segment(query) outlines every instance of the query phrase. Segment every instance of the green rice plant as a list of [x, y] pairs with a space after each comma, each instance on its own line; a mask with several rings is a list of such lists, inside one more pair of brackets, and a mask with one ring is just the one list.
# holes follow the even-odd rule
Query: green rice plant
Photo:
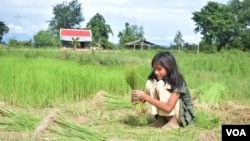
[[1, 130], [12, 131], [30, 131], [34, 130], [39, 123], [41, 119], [37, 117], [32, 116], [32, 115], [20, 112], [16, 112], [12, 111], [9, 109], [1, 107], [0, 110], [0, 128]]
[[[131, 89], [126, 83], [128, 84], [124, 78], [124, 70], [129, 69], [134, 69], [139, 76], [145, 78], [150, 73], [151, 69], [149, 64], [152, 56], [160, 50], [126, 51], [95, 51], [95, 57], [88, 51], [81, 52], [67, 51], [67, 52], [57, 49], [50, 49], [20, 48], [0, 47], [2, 54], [0, 57], [0, 100], [16, 106], [31, 107], [50, 107], [60, 103], [68, 103], [78, 101], [92, 96], [96, 92], [100, 90], [104, 90], [110, 93], [122, 95], [128, 94]], [[199, 89], [199, 93], [194, 94], [203, 95], [204, 90], [202, 90], [204, 83], [211, 82], [216, 82], [226, 87], [226, 91], [222, 92], [235, 100], [240, 101], [249, 105], [248, 90], [250, 86], [249, 80], [250, 66], [250, 61], [249, 52], [225, 52], [212, 54], [177, 52], [173, 52], [191, 90], [195, 90]], [[143, 88], [144, 84], [143, 78], [138, 80], [136, 89]], [[66, 57], [63, 59], [57, 56], [63, 56], [68, 53], [70, 57]], [[34, 57], [24, 57], [27, 53]], [[194, 73], [189, 73], [191, 69]], [[208, 86], [205, 90], [209, 89]]]
[[0, 99], [8, 103], [12, 104], [16, 106], [33, 107], [50, 107], [56, 105], [60, 103], [68, 103], [82, 100], [82, 99], [90, 97], [97, 91], [102, 90], [109, 91], [109, 92], [122, 94], [126, 93], [129, 88], [124, 80], [123, 73], [123, 67], [119, 66], [114, 66], [86, 65], [81, 65], [70, 61], [54, 60], [43, 58], [36, 58], [28, 59], [20, 57], [2, 57], [0, 64], [1, 65], [0, 70], [1, 77], [0, 84]]
[[139, 85], [139, 78], [138, 80], [139, 77], [137, 73], [136, 72], [135, 68], [131, 68], [131, 69], [126, 70], [125, 75], [125, 79], [127, 83], [130, 87], [132, 90], [137, 89], [138, 89]]
[[206, 129], [210, 129], [214, 128], [219, 127], [220, 123], [220, 120], [218, 116], [210, 114], [208, 111], [204, 110], [200, 111], [197, 111], [196, 114], [196, 120], [195, 125], [202, 128]]
[[215, 83], [209, 82], [207, 83], [206, 83], [200, 87], [199, 88], [199, 93], [198, 98], [200, 103], [213, 104], [211, 105], [217, 106], [222, 102], [227, 100], [228, 99], [226, 93], [226, 86], [221, 83]]
[[[140, 79], [139, 75], [136, 70], [135, 68], [129, 68], [131, 69], [127, 69], [125, 73], [125, 79], [127, 83], [130, 87], [133, 90], [140, 89], [139, 86], [140, 86], [139, 82], [140, 84]], [[144, 102], [141, 101], [137, 104], [133, 104], [133, 109], [138, 113], [145, 113], [145, 109]]]
[[65, 118], [63, 115], [59, 114], [51, 124], [49, 125], [48, 130], [50, 134], [52, 133], [54, 139], [57, 135], [59, 139], [60, 138], [64, 137], [62, 138], [69, 140], [75, 139], [76, 140], [95, 141], [106, 141], [107, 139], [107, 137], [96, 132], [90, 128], [80, 126], [73, 122]]

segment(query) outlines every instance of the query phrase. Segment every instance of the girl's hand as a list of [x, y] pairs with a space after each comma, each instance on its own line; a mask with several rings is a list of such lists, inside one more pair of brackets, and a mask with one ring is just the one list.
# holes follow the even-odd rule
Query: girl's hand
[[131, 98], [132, 105], [133, 103], [134, 105], [139, 103], [140, 102], [137, 96], [134, 96], [132, 93]]
[[134, 97], [136, 99], [140, 100], [144, 100], [143, 97], [143, 95], [146, 93], [144, 91], [138, 90], [132, 90], [131, 93], [132, 93], [132, 97]]

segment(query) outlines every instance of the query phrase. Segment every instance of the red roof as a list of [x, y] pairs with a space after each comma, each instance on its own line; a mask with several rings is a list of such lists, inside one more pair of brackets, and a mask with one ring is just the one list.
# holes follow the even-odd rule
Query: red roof
[[71, 38], [78, 37], [79, 37], [79, 41], [90, 41], [92, 40], [91, 35], [92, 37], [91, 30], [74, 29], [60, 29], [60, 36], [61, 40], [71, 41], [73, 39]]
[[90, 30], [86, 30], [72, 29], [61, 29], [60, 35], [63, 36], [91, 36], [91, 31]]

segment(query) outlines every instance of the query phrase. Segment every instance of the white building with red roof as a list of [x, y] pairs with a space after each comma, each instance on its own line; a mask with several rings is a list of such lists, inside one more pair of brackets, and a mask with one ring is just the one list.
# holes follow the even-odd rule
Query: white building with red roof
[[73, 37], [74, 39], [78, 38], [78, 40], [80, 44], [81, 45], [77, 47], [80, 48], [87, 48], [91, 42], [92, 40], [92, 34], [91, 30], [77, 29], [60, 29], [60, 35], [61, 47], [64, 47], [69, 48], [73, 47], [72, 43]]

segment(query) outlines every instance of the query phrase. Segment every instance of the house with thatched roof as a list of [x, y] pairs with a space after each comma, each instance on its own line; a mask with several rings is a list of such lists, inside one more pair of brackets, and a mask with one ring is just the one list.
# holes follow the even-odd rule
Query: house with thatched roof
[[150, 42], [145, 40], [146, 39], [138, 39], [140, 40], [136, 40], [125, 44], [127, 46], [125, 47], [132, 48], [135, 50], [136, 49], [142, 49], [140, 50], [145, 49], [153, 48], [157, 45], [155, 44]]
[[78, 38], [78, 42], [81, 44], [77, 47], [80, 48], [87, 48], [91, 42], [92, 40], [92, 34], [91, 30], [75, 29], [60, 29], [60, 37], [61, 47], [72, 48], [73, 48], [72, 40]]

